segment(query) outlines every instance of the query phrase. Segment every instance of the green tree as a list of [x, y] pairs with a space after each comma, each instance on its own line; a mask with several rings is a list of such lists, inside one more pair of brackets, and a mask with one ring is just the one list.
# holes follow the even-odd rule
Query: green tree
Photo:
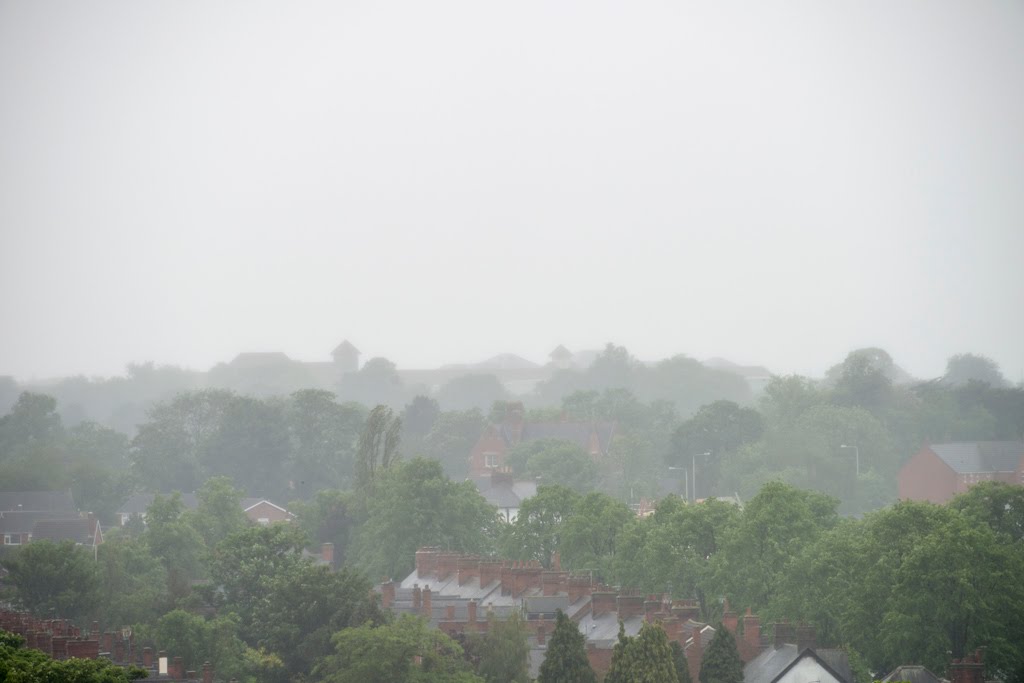
[[707, 459], [703, 464], [697, 497], [702, 498], [718, 492], [718, 464], [721, 459], [744, 444], [753, 442], [760, 438], [764, 430], [761, 414], [751, 408], [742, 408], [736, 402], [721, 400], [701, 407], [694, 416], [682, 423], [675, 431], [672, 437], [672, 446], [676, 464], [686, 465], [691, 457], [706, 452], [712, 453], [714, 457]]
[[283, 403], [279, 401], [264, 401], [249, 397], [233, 397], [225, 406], [216, 430], [210, 437], [201, 461], [205, 473], [229, 477], [248, 493], [275, 496], [285, 495], [287, 483], [285, 468], [290, 452], [289, 430]]
[[197, 510], [184, 513], [184, 517], [199, 533], [207, 547], [212, 547], [231, 534], [240, 531], [248, 526], [249, 521], [241, 507], [242, 491], [234, 487], [229, 477], [214, 477], [207, 480], [197, 493], [198, 505]]
[[176, 609], [163, 615], [152, 625], [138, 629], [137, 639], [142, 643], [162, 649], [181, 657], [186, 668], [192, 670], [199, 670], [204, 662], [209, 661], [220, 676], [227, 678], [242, 673], [245, 668], [245, 645], [238, 636], [238, 618], [230, 614], [207, 619], [180, 609]]
[[146, 677], [145, 670], [135, 667], [122, 668], [105, 659], [87, 660], [74, 658], [64, 661], [54, 660], [39, 650], [24, 649], [24, 641], [20, 636], [0, 630], [0, 679], [8, 683], [124, 683]]
[[189, 522], [179, 492], [167, 497], [157, 495], [147, 509], [146, 518], [146, 530], [143, 537], [152, 555], [161, 561], [167, 573], [167, 590], [172, 600], [182, 599], [191, 592], [191, 581], [201, 576], [204, 569], [201, 561], [204, 550], [202, 537]]
[[675, 683], [678, 679], [672, 651], [666, 633], [659, 624], [644, 623], [636, 637], [627, 638], [620, 623], [619, 643], [614, 648], [611, 666], [604, 683]]
[[989, 481], [976, 484], [969, 490], [953, 499], [949, 504], [951, 508], [958, 510], [967, 518], [986, 525], [998, 534], [1004, 535], [1012, 541], [1018, 543], [1024, 540], [1024, 487], [1000, 482]]
[[485, 429], [486, 421], [478, 408], [466, 411], [449, 411], [440, 413], [429, 432], [419, 444], [419, 450], [410, 450], [414, 455], [437, 460], [441, 463], [448, 476], [454, 479], [464, 479], [468, 473], [468, 457], [473, 447]]
[[536, 495], [524, 500], [515, 521], [500, 528], [500, 543], [501, 556], [511, 559], [539, 561], [545, 567], [551, 567], [551, 558], [561, 545], [561, 535], [565, 521], [571, 517], [580, 496], [572, 490], [562, 486], [545, 485], [539, 487]]
[[72, 619], [82, 619], [93, 614], [99, 602], [99, 583], [92, 551], [76, 545], [70, 541], [55, 543], [42, 539], [21, 547], [13, 556], [2, 563], [8, 574], [6, 582], [14, 588], [16, 602], [28, 611], [40, 615], [55, 615]]
[[506, 461], [518, 475], [539, 479], [546, 484], [555, 484], [565, 486], [581, 493], [592, 490], [597, 478], [597, 466], [592, 457], [579, 445], [573, 442], [553, 439], [540, 439], [519, 444], [512, 448], [506, 457]]
[[699, 676], [700, 683], [743, 683], [743, 663], [739, 655], [734, 637], [731, 632], [720, 623], [717, 628], [714, 635], [703, 656]]
[[478, 674], [488, 683], [529, 683], [529, 646], [527, 640], [528, 633], [522, 618], [514, 611], [507, 619], [498, 619], [494, 614], [488, 615], [488, 627], [486, 631], [469, 639], [466, 648], [468, 656], [478, 661], [476, 668]]
[[454, 378], [441, 387], [437, 395], [437, 402], [447, 410], [468, 410], [473, 409], [484, 410], [488, 409], [497, 401], [506, 400], [509, 395], [497, 377], [491, 374], [471, 374]]
[[348, 547], [357, 524], [357, 502], [353, 493], [334, 489], [321, 489], [310, 501], [296, 501], [290, 504], [289, 508], [297, 517], [299, 523], [311, 542], [310, 550], [318, 551], [323, 543], [332, 543], [334, 547], [334, 567], [341, 567], [345, 562], [348, 551]]
[[989, 385], [994, 388], [1005, 388], [1008, 384], [998, 365], [990, 358], [969, 353], [953, 355], [948, 359], [946, 372], [943, 378], [943, 383], [952, 386], [964, 386], [972, 382], [977, 382]]
[[635, 517], [632, 511], [624, 504], [602, 493], [594, 492], [580, 498], [574, 506], [573, 513], [562, 525], [560, 550], [567, 565], [579, 569], [595, 569], [603, 576], [609, 575], [611, 566], [616, 556], [617, 544], [621, 533]]
[[403, 615], [391, 624], [367, 625], [339, 630], [333, 637], [334, 653], [321, 660], [314, 670], [314, 676], [325, 683], [483, 683], [481, 679], [470, 672], [468, 663], [463, 659], [463, 650], [456, 642], [440, 631], [432, 628], [421, 618], [413, 615]]
[[689, 666], [682, 646], [676, 641], [671, 641], [670, 646], [672, 651], [673, 663], [675, 667], [677, 683], [692, 683], [692, 678], [689, 670]]
[[354, 472], [355, 449], [365, 418], [365, 409], [354, 403], [338, 404], [334, 393], [313, 389], [306, 389], [293, 393], [290, 397], [286, 412], [292, 442], [291, 455], [291, 473], [298, 493], [306, 497], [320, 489], [341, 487], [351, 482]]
[[365, 490], [372, 487], [379, 473], [396, 463], [401, 455], [398, 449], [400, 443], [401, 421], [388, 406], [378, 405], [371, 412], [364, 426], [358, 442], [356, 457], [356, 481], [358, 489]]
[[97, 554], [97, 570], [99, 586], [99, 621], [106, 625], [118, 626], [153, 622], [164, 612], [170, 609], [171, 603], [168, 593], [167, 570], [160, 560], [151, 554], [145, 542], [122, 534], [109, 538], [99, 546]]
[[366, 502], [366, 520], [358, 530], [353, 554], [362, 568], [372, 577], [399, 577], [411, 570], [416, 549], [423, 545], [434, 545], [467, 552], [486, 552], [492, 548], [497, 516], [496, 510], [485, 501], [471, 482], [453, 482], [445, 477], [439, 462], [417, 459], [391, 467], [380, 475], [373, 497]]
[[539, 672], [538, 683], [596, 683], [596, 676], [587, 659], [584, 637], [575, 623], [559, 610], [556, 616], [556, 624], [547, 648], [546, 655]]

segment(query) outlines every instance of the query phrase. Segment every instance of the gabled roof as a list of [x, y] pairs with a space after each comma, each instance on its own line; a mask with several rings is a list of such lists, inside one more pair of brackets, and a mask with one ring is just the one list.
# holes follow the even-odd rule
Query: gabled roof
[[264, 498], [253, 498], [249, 497], [241, 500], [243, 511], [247, 512], [262, 503], [265, 503], [278, 510], [287, 514], [294, 516], [294, 515], [284, 508]]
[[744, 683], [774, 683], [801, 660], [810, 656], [824, 669], [838, 681], [845, 683], [852, 683], [852, 675], [846, 654], [843, 650], [806, 648], [799, 652], [796, 644], [785, 644], [779, 647], [767, 649], [744, 666]]
[[882, 679], [882, 683], [892, 683], [900, 681], [906, 681], [910, 683], [940, 683], [940, 679], [923, 665], [902, 665], [895, 669]]
[[511, 482], [505, 481], [495, 482], [491, 476], [484, 476], [473, 479], [480, 493], [488, 503], [500, 509], [520, 508], [523, 500], [536, 495], [537, 485], [535, 481], [521, 480]]
[[1024, 454], [1024, 442], [1017, 441], [968, 442], [933, 444], [928, 448], [956, 473], [978, 473], [1015, 472]]
[[549, 357], [555, 360], [562, 360], [571, 358], [573, 354], [565, 346], [560, 344], [555, 349], [550, 352]]
[[38, 511], [8, 511], [4, 512], [0, 512], [0, 533], [10, 534], [17, 533], [31, 533], [37, 521], [48, 519], [57, 519], [68, 516], [68, 512]]
[[95, 519], [78, 518], [76, 519], [64, 519], [40, 520], [34, 526], [32, 531], [33, 541], [44, 540], [58, 541], [70, 540], [82, 545], [92, 546], [99, 524]]
[[0, 492], [0, 511], [50, 511], [78, 513], [70, 491], [28, 491], [16, 492]]

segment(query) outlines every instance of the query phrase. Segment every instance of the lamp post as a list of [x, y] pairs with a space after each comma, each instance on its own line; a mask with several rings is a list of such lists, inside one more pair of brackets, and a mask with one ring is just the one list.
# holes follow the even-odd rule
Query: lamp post
[[690, 472], [687, 472], [687, 468], [683, 467], [674, 467], [670, 466], [668, 469], [674, 471], [683, 471], [687, 478], [686, 486], [687, 492], [687, 498], [690, 499], [690, 488], [692, 485], [692, 502], [696, 502], [697, 489], [696, 466], [696, 457], [699, 455], [703, 457], [707, 457], [711, 455], [710, 451], [698, 454], [695, 453], [691, 454], [691, 465]]
[[689, 501], [689, 469], [684, 467], [668, 466], [669, 471], [684, 471], [684, 497]]
[[858, 446], [854, 445], [849, 445], [843, 444], [839, 446], [842, 449], [851, 449], [855, 451], [855, 472], [857, 477], [859, 478], [859, 450]]

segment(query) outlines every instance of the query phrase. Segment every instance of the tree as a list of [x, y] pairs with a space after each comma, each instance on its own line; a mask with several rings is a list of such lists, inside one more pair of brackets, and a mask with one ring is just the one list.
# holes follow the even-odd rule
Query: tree
[[99, 546], [96, 565], [99, 587], [99, 620], [102, 624], [117, 625], [151, 623], [172, 607], [168, 593], [167, 570], [160, 560], [150, 553], [144, 541], [117, 534]]
[[182, 658], [185, 668], [197, 671], [208, 660], [220, 676], [227, 678], [241, 673], [245, 666], [246, 645], [238, 638], [238, 619], [236, 615], [230, 614], [210, 619], [179, 609], [175, 609], [163, 615], [153, 625], [145, 625], [136, 633], [139, 642], [166, 650]]
[[507, 619], [500, 619], [492, 614], [488, 616], [488, 627], [485, 632], [469, 639], [467, 645], [467, 654], [478, 661], [477, 672], [487, 683], [529, 683], [529, 646], [527, 642], [528, 633], [523, 620], [517, 612], [513, 612]]
[[463, 657], [463, 650], [455, 641], [440, 631], [432, 628], [421, 617], [405, 614], [392, 623], [377, 625], [368, 624], [339, 631], [333, 636], [334, 653], [321, 660], [314, 670], [314, 676], [325, 683], [482, 683], [482, 679], [472, 674]]
[[547, 648], [546, 656], [540, 668], [538, 683], [596, 683], [596, 676], [587, 659], [584, 637], [575, 623], [560, 610], [556, 614], [556, 624]]
[[[685, 465], [693, 456], [708, 452], [716, 457], [704, 459], [700, 481], [701, 489], [711, 496], [718, 488], [718, 464], [721, 458], [734, 451], [742, 445], [753, 442], [760, 438], [764, 430], [760, 414], [754, 409], [741, 407], [733, 401], [720, 400], [701, 407], [695, 415], [677, 428], [672, 437], [672, 445], [677, 464]], [[704, 498], [697, 489], [696, 498]]]
[[3, 561], [3, 567], [8, 571], [7, 582], [14, 588], [16, 601], [27, 610], [39, 615], [55, 615], [72, 619], [81, 619], [91, 615], [98, 605], [99, 597], [99, 584], [92, 552], [69, 541], [58, 543], [42, 540], [23, 546], [9, 559]]
[[619, 643], [614, 648], [611, 665], [604, 683], [676, 683], [678, 679], [672, 651], [664, 629], [658, 624], [644, 623], [637, 636], [630, 638], [625, 636], [623, 628], [620, 621]]
[[169, 497], [157, 495], [147, 509], [145, 540], [152, 555], [160, 560], [167, 572], [167, 584], [168, 592], [172, 600], [183, 598], [191, 591], [191, 580], [199, 577], [203, 570], [201, 559], [204, 548], [202, 537], [189, 522], [179, 493], [175, 492]]
[[684, 650], [678, 641], [673, 640], [670, 643], [676, 674], [676, 679], [677, 683], [692, 683], [692, 679], [690, 674], [688, 662], [685, 656]]
[[731, 632], [720, 623], [702, 659], [699, 677], [700, 683], [743, 683], [743, 663], [739, 655], [734, 637]]
[[553, 439], [542, 439], [521, 443], [512, 448], [506, 457], [506, 461], [517, 474], [539, 479], [545, 483], [562, 485], [579, 492], [591, 491], [597, 478], [597, 467], [592, 457], [579, 445], [573, 442]]
[[340, 567], [345, 563], [348, 547], [354, 533], [358, 521], [357, 504], [354, 493], [333, 489], [322, 489], [309, 501], [295, 501], [288, 506], [296, 515], [299, 523], [311, 542], [310, 549], [315, 551], [319, 549], [323, 543], [332, 543], [334, 547], [334, 568]]
[[434, 545], [464, 552], [484, 552], [492, 548], [494, 528], [497, 523], [497, 511], [485, 501], [471, 482], [453, 482], [445, 477], [439, 463], [418, 458], [392, 467], [380, 474], [373, 496], [366, 501], [366, 520], [358, 531], [353, 556], [358, 558], [359, 565], [372, 577], [398, 577], [411, 570], [416, 549], [423, 545]]
[[474, 409], [485, 410], [489, 408], [497, 401], [505, 400], [509, 397], [507, 391], [494, 374], [470, 374], [452, 379], [440, 388], [437, 395], [437, 402], [447, 410], [465, 410]]
[[233, 397], [224, 407], [218, 427], [210, 437], [201, 461], [206, 473], [231, 477], [247, 493], [271, 496], [283, 495], [286, 490], [285, 466], [290, 452], [289, 432], [283, 404], [278, 401], [264, 401], [249, 397]]
[[324, 390], [306, 389], [291, 394], [286, 413], [292, 442], [291, 457], [292, 478], [295, 482], [296, 490], [305, 497], [320, 489], [341, 487], [351, 482], [354, 467], [355, 447], [365, 419], [365, 409], [353, 403], [337, 404], [335, 395]]
[[90, 660], [73, 658], [65, 661], [57, 661], [38, 650], [24, 649], [24, 639], [20, 636], [0, 630], [0, 680], [16, 683], [48, 683], [52, 682], [69, 683], [124, 683], [146, 677], [146, 671], [137, 667], [122, 668], [105, 659]]
[[383, 405], [378, 405], [371, 412], [364, 426], [358, 442], [356, 458], [356, 481], [358, 488], [362, 490], [372, 486], [379, 472], [394, 464], [400, 456], [398, 449], [400, 440], [401, 420], [393, 414], [391, 409]]
[[245, 529], [250, 524], [241, 506], [242, 492], [234, 487], [229, 477], [214, 477], [207, 480], [197, 494], [198, 506], [195, 511], [185, 513], [185, 517], [202, 537], [206, 546], [211, 548], [231, 534]]
[[474, 409], [466, 411], [448, 411], [439, 414], [429, 432], [417, 446], [413, 445], [409, 450], [413, 455], [439, 461], [448, 476], [454, 479], [464, 479], [468, 473], [468, 457], [474, 445], [483, 433], [486, 422], [480, 410]]
[[560, 550], [567, 565], [579, 569], [593, 568], [603, 575], [610, 575], [610, 567], [616, 556], [617, 542], [622, 531], [635, 517], [634, 513], [624, 504], [602, 493], [595, 492], [585, 495], [577, 501], [572, 514], [562, 525]]
[[950, 501], [949, 506], [975, 522], [985, 524], [998, 534], [1005, 535], [1013, 542], [1021, 542], [1024, 538], [1024, 487], [1000, 482], [988, 481], [977, 483], [966, 492]]
[[972, 382], [987, 384], [993, 388], [1001, 388], [1009, 386], [998, 365], [990, 358], [969, 353], [953, 355], [948, 359], [946, 372], [943, 378], [943, 383], [955, 387], [964, 386]]
[[404, 388], [394, 363], [384, 358], [377, 357], [369, 360], [356, 372], [345, 374], [338, 386], [338, 394], [343, 400], [356, 402], [366, 405], [377, 405], [381, 404], [396, 407], [401, 406], [403, 398]]
[[551, 558], [561, 545], [561, 534], [565, 521], [570, 518], [580, 498], [579, 494], [563, 486], [551, 485], [539, 486], [537, 494], [524, 500], [515, 521], [501, 528], [500, 546], [502, 557], [523, 560], [535, 560], [541, 562], [544, 567], [550, 567]]

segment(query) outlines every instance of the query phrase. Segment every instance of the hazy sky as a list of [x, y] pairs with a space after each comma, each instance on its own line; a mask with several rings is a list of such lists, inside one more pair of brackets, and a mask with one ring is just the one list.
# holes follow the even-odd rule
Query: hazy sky
[[1015, 382], [1024, 372], [1024, 3], [1018, 1], [766, 2], [435, 1], [377, 2], [0, 1], [0, 373], [21, 377], [121, 373], [127, 361], [151, 360], [203, 369], [245, 350], [281, 350], [300, 360], [323, 360], [343, 337], [406, 368], [478, 360], [507, 350], [540, 361], [559, 342], [575, 350], [615, 341], [646, 360], [681, 352], [764, 364], [776, 372], [820, 373], [855, 346], [880, 345], [914, 375], [939, 376], [949, 355], [965, 350], [992, 356]]

